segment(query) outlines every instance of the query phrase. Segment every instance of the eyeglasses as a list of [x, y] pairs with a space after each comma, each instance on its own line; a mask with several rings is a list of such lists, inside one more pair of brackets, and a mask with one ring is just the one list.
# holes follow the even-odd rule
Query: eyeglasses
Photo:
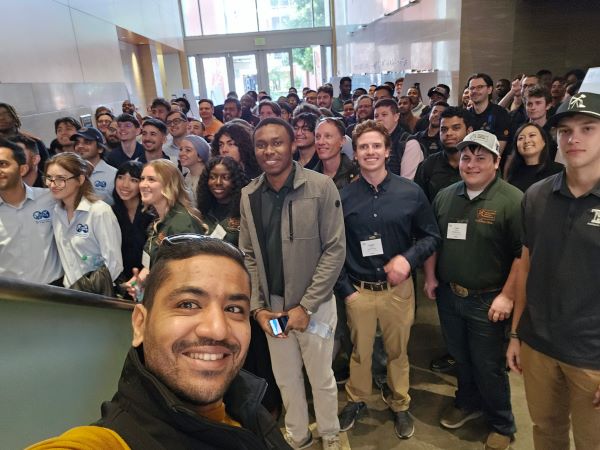
[[73, 176], [69, 177], [43, 177], [44, 184], [49, 187], [50, 187], [53, 182], [57, 188], [61, 189], [65, 187], [68, 180], [79, 178], [76, 176]]
[[241, 258], [245, 258], [245, 253], [241, 250], [233, 245], [220, 239], [209, 236], [190, 233], [185, 233], [169, 236], [167, 236], [161, 241], [160, 246], [165, 245], [172, 246], [184, 244], [195, 241], [218, 242], [222, 245], [226, 246], [230, 249], [236, 252]]
[[308, 127], [305, 126], [301, 127], [295, 127], [293, 128], [295, 133], [299, 133], [299, 132], [303, 134], [310, 132], [314, 132]]
[[168, 126], [178, 125], [185, 122], [188, 122], [182, 119], [178, 118], [170, 121], [167, 121], [166, 124]]

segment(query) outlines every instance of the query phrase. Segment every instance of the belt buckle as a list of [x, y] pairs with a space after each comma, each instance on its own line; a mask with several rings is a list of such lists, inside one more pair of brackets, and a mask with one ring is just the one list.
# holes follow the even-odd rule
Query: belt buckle
[[469, 295], [469, 293], [468, 289], [462, 286], [455, 283], [450, 283], [450, 286], [454, 294], [460, 297], [465, 298]]

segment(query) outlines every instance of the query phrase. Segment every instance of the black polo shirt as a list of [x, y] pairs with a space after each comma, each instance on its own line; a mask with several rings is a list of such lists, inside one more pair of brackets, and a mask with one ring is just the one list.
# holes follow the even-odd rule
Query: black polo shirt
[[[336, 286], [336, 293], [344, 298], [355, 291], [349, 276], [364, 281], [383, 281], [387, 278], [383, 267], [392, 258], [401, 254], [407, 259], [413, 269], [420, 266], [438, 247], [440, 240], [438, 228], [430, 205], [422, 190], [413, 182], [405, 178], [387, 172], [387, 176], [379, 186], [372, 186], [362, 177], [342, 189], [340, 193], [343, 208], [346, 236], [346, 259], [344, 269]], [[383, 254], [371, 256], [363, 256], [361, 241], [369, 240], [374, 237], [382, 240]]]
[[136, 161], [146, 154], [143, 145], [136, 141], [135, 149], [133, 154], [130, 158], [123, 150], [121, 145], [114, 149], [108, 154], [106, 158], [106, 162], [110, 165], [118, 169], [123, 163], [130, 161]]
[[281, 221], [283, 205], [286, 197], [293, 189], [293, 184], [295, 173], [295, 166], [292, 166], [292, 170], [281, 189], [277, 192], [271, 187], [266, 178], [260, 190], [260, 219], [262, 223], [263, 236], [261, 237], [265, 245], [264, 247], [266, 251], [264, 260], [270, 294], [283, 296], [285, 291], [285, 287], [283, 267], [282, 244], [281, 233]]
[[482, 113], [477, 114], [472, 106], [469, 110], [473, 116], [473, 130], [482, 130], [487, 131], [495, 135], [499, 141], [509, 141], [511, 136], [511, 122], [509, 114], [506, 109], [496, 104], [490, 102], [487, 107]]
[[458, 167], [455, 168], [450, 165], [446, 151], [441, 151], [430, 156], [419, 164], [414, 181], [422, 188], [431, 203], [439, 191], [448, 186], [461, 180]]
[[[316, 149], [313, 155], [309, 161], [303, 167], [307, 169], [314, 170], [317, 166], [320, 161], [320, 160], [316, 151]], [[293, 155], [293, 160], [299, 162], [300, 156], [300, 155], [299, 151], [296, 151]]]
[[600, 183], [589, 193], [577, 198], [573, 197], [566, 183], [566, 178], [564, 170], [530, 187], [523, 200], [523, 243], [530, 251], [530, 268], [527, 283], [527, 303], [518, 327], [518, 333], [522, 340], [536, 350], [571, 365], [600, 371]]

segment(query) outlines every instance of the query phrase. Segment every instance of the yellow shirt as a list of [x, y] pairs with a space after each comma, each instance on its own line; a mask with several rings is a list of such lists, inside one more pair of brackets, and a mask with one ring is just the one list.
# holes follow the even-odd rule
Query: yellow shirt
[[124, 440], [115, 432], [106, 428], [94, 426], [80, 426], [70, 430], [57, 437], [51, 438], [28, 447], [26, 450], [48, 450], [52, 449], [75, 450], [130, 450], [130, 448]]
[[209, 411], [205, 411], [202, 415], [205, 418], [214, 422], [223, 423], [232, 426], [241, 428], [241, 424], [236, 421], [227, 415], [225, 408], [225, 404], [221, 402], [220, 405]]

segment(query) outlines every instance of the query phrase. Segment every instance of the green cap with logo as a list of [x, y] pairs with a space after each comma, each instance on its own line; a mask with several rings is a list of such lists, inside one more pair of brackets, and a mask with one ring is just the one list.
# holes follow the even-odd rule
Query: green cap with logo
[[571, 97], [569, 100], [562, 103], [555, 114], [548, 120], [550, 126], [556, 126], [559, 121], [565, 117], [580, 114], [588, 115], [595, 118], [600, 119], [600, 94], [585, 92], [579, 92]]

